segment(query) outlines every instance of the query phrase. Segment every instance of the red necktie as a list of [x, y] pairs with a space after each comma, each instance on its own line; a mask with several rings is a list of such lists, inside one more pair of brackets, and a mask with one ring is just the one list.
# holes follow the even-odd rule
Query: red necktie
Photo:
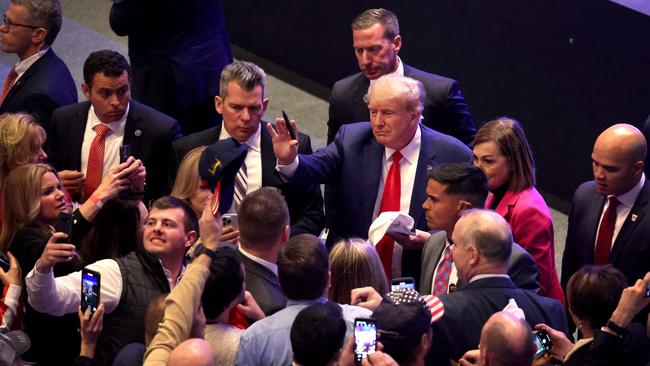
[[434, 283], [433, 294], [438, 297], [442, 295], [447, 294], [448, 290], [449, 282], [453, 260], [452, 253], [449, 245], [445, 249], [443, 259], [438, 268], [436, 272]]
[[[379, 213], [391, 211], [400, 211], [401, 184], [400, 175], [400, 161], [402, 157], [400, 151], [395, 151], [392, 156], [393, 161], [389, 169], [385, 183], [380, 206]], [[384, 268], [386, 276], [390, 281], [392, 270], [392, 257], [394, 245], [394, 240], [385, 235], [379, 242], [376, 247], [379, 256]]]
[[609, 204], [601, 220], [596, 242], [595, 255], [595, 259], [594, 263], [597, 265], [603, 265], [609, 263], [609, 258], [611, 250], [613, 237], [617, 214], [616, 212], [616, 208], [620, 202], [613, 196], [609, 198]]
[[89, 154], [86, 174], [85, 179], [84, 200], [88, 199], [101, 183], [103, 172], [104, 158], [105, 142], [105, 138], [111, 130], [106, 124], [98, 124], [95, 128], [96, 135], [91, 144]]
[[12, 68], [6, 77], [2, 92], [0, 96], [0, 104], [2, 104], [6, 96], [13, 85], [18, 75], [17, 74], [15, 70], [15, 68]]

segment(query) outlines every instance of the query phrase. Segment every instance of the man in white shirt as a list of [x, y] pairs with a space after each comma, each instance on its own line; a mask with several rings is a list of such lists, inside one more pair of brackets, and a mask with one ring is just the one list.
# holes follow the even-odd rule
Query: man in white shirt
[[47, 130], [52, 112], [59, 107], [77, 102], [77, 90], [70, 72], [65, 64], [54, 52], [51, 47], [61, 28], [62, 16], [59, 0], [11, 0], [4, 16], [4, 21], [0, 26], [0, 50], [6, 53], [15, 53], [20, 60], [10, 71], [5, 80], [0, 98], [0, 113], [11, 112], [26, 112], [36, 116], [36, 120]]
[[[100, 300], [105, 306], [107, 316], [104, 320], [104, 327], [95, 358], [98, 364], [110, 363], [122, 346], [134, 342], [144, 343], [144, 317], [145, 311], [151, 300], [175, 287], [185, 268], [185, 253], [197, 237], [198, 224], [196, 215], [190, 207], [182, 201], [169, 195], [154, 202], [144, 228], [143, 239], [144, 251], [135, 251], [121, 258], [100, 260], [87, 267], [101, 274]], [[74, 245], [57, 243], [63, 234], [58, 233], [53, 235], [36, 265], [26, 277], [29, 304], [38, 311], [52, 315], [60, 315], [76, 312], [80, 303], [81, 271], [61, 277], [54, 278], [52, 268], [57, 263], [71, 260], [76, 254]]]

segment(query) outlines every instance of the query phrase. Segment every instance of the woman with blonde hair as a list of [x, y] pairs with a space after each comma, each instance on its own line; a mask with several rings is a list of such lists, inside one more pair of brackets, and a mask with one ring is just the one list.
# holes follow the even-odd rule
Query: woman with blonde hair
[[207, 197], [211, 193], [206, 182], [202, 182], [199, 175], [198, 169], [201, 153], [205, 150], [206, 146], [202, 146], [193, 149], [184, 157], [180, 164], [171, 194], [171, 195], [184, 201], [190, 205], [200, 218]]
[[485, 207], [494, 210], [506, 219], [511, 228], [514, 241], [528, 251], [535, 260], [540, 273], [540, 295], [555, 298], [564, 304], [564, 295], [558, 277], [555, 264], [554, 241], [554, 231], [551, 213], [545, 201], [536, 189], [535, 168], [532, 152], [523, 130], [518, 121], [507, 117], [501, 117], [487, 123], [479, 129], [473, 143], [473, 153], [474, 165], [482, 169], [487, 178], [490, 192]]
[[46, 139], [46, 133], [44, 129], [34, 121], [33, 116], [23, 113], [5, 113], [0, 116], [0, 190], [3, 188], [5, 179], [11, 170], [28, 163], [35, 163], [44, 161], [47, 157], [42, 148], [42, 146]]
[[334, 302], [341, 304], [350, 304], [350, 293], [352, 289], [356, 288], [369, 286], [374, 288], [382, 297], [388, 290], [388, 286], [385, 273], [381, 262], [374, 246], [367, 241], [357, 238], [353, 238], [344, 240], [336, 244], [331, 251], [329, 256], [331, 277], [331, 286], [329, 290], [329, 299]]

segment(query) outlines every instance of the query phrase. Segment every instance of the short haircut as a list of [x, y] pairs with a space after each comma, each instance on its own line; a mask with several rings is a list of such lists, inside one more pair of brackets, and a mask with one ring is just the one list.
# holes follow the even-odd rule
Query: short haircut
[[25, 113], [5, 113], [0, 116], [0, 191], [4, 183], [5, 179], [11, 170], [31, 162], [32, 157], [37, 154], [46, 138], [46, 133], [44, 129], [36, 123], [33, 116]]
[[[535, 337], [529, 325], [525, 320], [517, 319], [516, 321], [520, 329], [513, 334], [513, 329], [500, 322], [492, 323], [488, 328], [483, 331], [481, 338], [481, 345], [485, 345], [488, 349], [490, 358], [494, 364], [502, 366], [528, 366], [532, 364], [536, 348]], [[521, 331], [525, 332], [526, 336], [522, 337]]]
[[242, 272], [242, 264], [240, 256], [236, 250], [229, 246], [223, 246], [216, 249], [210, 265], [210, 274], [206, 281], [202, 296], [203, 309], [207, 319], [215, 319], [236, 299], [241, 296], [243, 290], [244, 276]]
[[22, 6], [26, 8], [28, 12], [30, 20], [32, 21], [34, 26], [46, 28], [47, 32], [44, 41], [45, 45], [51, 46], [60, 31], [62, 23], [62, 12], [59, 0], [10, 0], [10, 4], [15, 5]]
[[126, 71], [129, 76], [129, 81], [131, 76], [131, 71], [129, 63], [124, 56], [117, 52], [112, 50], [101, 50], [99, 51], [92, 52], [84, 62], [83, 71], [84, 82], [90, 87], [95, 75], [100, 73], [112, 78], [119, 77]]
[[406, 111], [417, 111], [422, 112], [424, 103], [425, 93], [423, 85], [420, 81], [409, 77], [393, 74], [386, 74], [377, 79], [369, 88], [366, 96], [364, 96], [364, 102], [369, 103], [377, 92], [381, 89], [381, 94], [385, 99], [388, 95], [390, 99], [400, 99], [404, 104]]
[[606, 324], [607, 321], [616, 307], [623, 291], [627, 285], [627, 280], [625, 276], [622, 272], [610, 265], [598, 266], [586, 265], [571, 276], [567, 285], [567, 305], [574, 315], [580, 319], [589, 321], [593, 329], [598, 329]]
[[502, 216], [492, 210], [482, 209], [470, 209], [462, 212], [461, 217], [466, 220], [471, 220], [471, 224], [464, 225], [465, 230], [462, 234], [468, 244], [475, 247], [480, 253], [483, 258], [490, 262], [500, 264], [508, 264], [511, 255], [513, 239], [509, 225]]
[[185, 233], [189, 233], [191, 231], [199, 232], [198, 221], [197, 215], [191, 207], [184, 201], [172, 196], [163, 196], [153, 202], [151, 206], [151, 210], [156, 209], [161, 210], [177, 208], [181, 208], [184, 213], [184, 225]]
[[331, 286], [329, 290], [329, 296], [330, 300], [340, 304], [350, 304], [351, 300], [350, 294], [352, 289], [369, 286], [374, 288], [382, 297], [388, 290], [388, 286], [385, 273], [380, 259], [374, 246], [367, 241], [357, 238], [353, 238], [344, 240], [336, 244], [332, 249], [329, 256], [330, 263], [331, 281]]
[[329, 364], [335, 354], [342, 348], [346, 330], [346, 326], [341, 307], [337, 304], [333, 302], [327, 302], [322, 304], [314, 304], [307, 307], [300, 311], [296, 317], [291, 328], [290, 335], [291, 344], [294, 356], [294, 360], [300, 365], [305, 366], [324, 366]]
[[267, 249], [276, 243], [285, 228], [289, 223], [289, 214], [287, 204], [280, 190], [274, 187], [263, 187], [255, 191], [246, 195], [239, 206], [238, 215], [240, 235], [240, 243], [244, 249], [251, 248]]
[[201, 154], [205, 149], [205, 146], [200, 146], [189, 151], [182, 160], [178, 169], [171, 195], [177, 198], [187, 201], [191, 198], [198, 188], [200, 183], [199, 168], [199, 161]]
[[469, 163], [449, 163], [439, 165], [428, 170], [429, 178], [441, 184], [446, 186], [445, 192], [450, 195], [459, 196], [471, 203], [473, 207], [479, 208], [484, 207], [487, 196], [489, 191], [487, 178], [481, 169]]
[[394, 13], [386, 9], [380, 8], [370, 9], [364, 11], [355, 18], [351, 24], [352, 30], [364, 30], [369, 28], [376, 24], [380, 24], [385, 28], [384, 36], [386, 39], [393, 40], [400, 32], [398, 20]]
[[535, 186], [536, 182], [535, 171], [535, 165], [532, 152], [523, 130], [519, 122], [513, 118], [507, 117], [500, 117], [496, 119], [488, 122], [479, 129], [472, 144], [474, 146], [487, 142], [494, 142], [498, 147], [502, 155], [507, 158], [512, 170], [510, 181], [508, 183], [508, 189], [517, 192]]
[[328, 258], [328, 252], [323, 242], [316, 236], [309, 234], [301, 234], [293, 237], [287, 241], [280, 252], [277, 263], [278, 265], [278, 276], [281, 287], [288, 299], [295, 300], [311, 300], [316, 299], [324, 295], [328, 280], [329, 265]]
[[219, 94], [224, 100], [227, 96], [227, 87], [230, 82], [233, 81], [242, 88], [247, 91], [251, 91], [258, 85], [262, 87], [262, 95], [264, 95], [266, 83], [266, 75], [263, 69], [252, 62], [236, 60], [222, 69], [220, 80], [220, 87]]
[[166, 298], [170, 293], [163, 293], [152, 300], [146, 309], [144, 323], [145, 329], [145, 345], [147, 348], [157, 333], [158, 327], [163, 318], [165, 312], [166, 306]]

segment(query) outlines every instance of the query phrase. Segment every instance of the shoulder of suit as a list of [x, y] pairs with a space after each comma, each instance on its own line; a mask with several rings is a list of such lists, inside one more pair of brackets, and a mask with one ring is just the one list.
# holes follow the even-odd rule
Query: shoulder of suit
[[436, 131], [420, 123], [420, 127], [422, 131], [422, 140], [425, 140], [434, 142], [433, 146], [435, 146], [437, 150], [442, 150], [451, 148], [464, 153], [470, 154], [471, 152], [467, 146], [455, 137]]
[[53, 123], [57, 117], [68, 119], [73, 115], [79, 113], [85, 113], [87, 114], [90, 107], [90, 102], [86, 101], [64, 106], [58, 108], [53, 111], [52, 117]]
[[448, 83], [453, 83], [457, 81], [454, 79], [433, 73], [427, 72], [408, 65], [404, 63], [404, 72], [405, 76], [410, 77], [423, 82], [424, 83], [431, 81], [441, 82]]
[[151, 107], [132, 99], [128, 102], [130, 103], [129, 110], [129, 114], [135, 117], [144, 117], [150, 120], [148, 122], [156, 122], [169, 125], [177, 124], [178, 122], [173, 118]]
[[344, 77], [345, 78], [339, 80], [334, 83], [333, 90], [336, 89], [346, 88], [351, 84], [352, 84], [356, 83], [366, 77], [360, 72], [354, 74]]

